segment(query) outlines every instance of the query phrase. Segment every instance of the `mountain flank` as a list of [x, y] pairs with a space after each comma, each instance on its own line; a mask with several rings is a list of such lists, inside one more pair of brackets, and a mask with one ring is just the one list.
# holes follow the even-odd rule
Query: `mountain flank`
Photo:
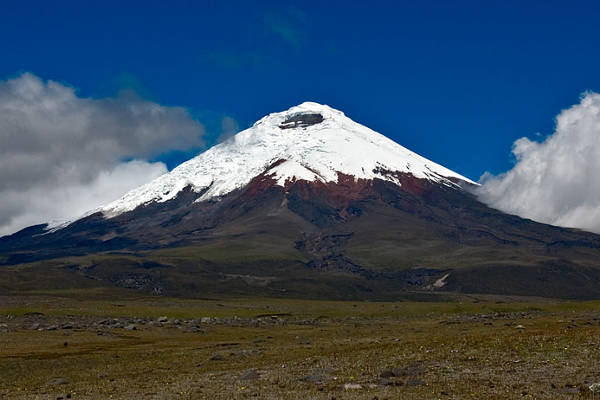
[[409, 150], [346, 117], [342, 112], [314, 103], [304, 103], [286, 111], [266, 116], [248, 129], [183, 164], [172, 171], [77, 220], [60, 226], [36, 225], [0, 239], [0, 290], [12, 293], [44, 290], [116, 287], [160, 295], [192, 297], [221, 296], [274, 296], [334, 299], [437, 299], [457, 293], [472, 293], [570, 298], [600, 298], [600, 235], [537, 223], [489, 208], [470, 193], [476, 183]]

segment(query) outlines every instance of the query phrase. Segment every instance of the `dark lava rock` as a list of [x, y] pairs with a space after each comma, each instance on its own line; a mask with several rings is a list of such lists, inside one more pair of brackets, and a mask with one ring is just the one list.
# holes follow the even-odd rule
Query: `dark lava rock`
[[394, 371], [388, 369], [381, 372], [380, 377], [381, 378], [387, 378], [394, 377], [396, 376], [394, 372]]
[[408, 366], [400, 368], [397, 368], [393, 370], [394, 376], [398, 377], [407, 376], [412, 376], [419, 375], [425, 372], [425, 367], [420, 363], [413, 363]]
[[214, 355], [209, 359], [212, 361], [220, 361], [224, 360], [224, 357], [220, 354], [216, 354]]
[[420, 386], [424, 386], [426, 383], [422, 380], [414, 378], [412, 378], [407, 381], [407, 386], [413, 386], [411, 387]]
[[280, 129], [287, 129], [299, 127], [305, 127], [321, 123], [324, 119], [322, 115], [318, 113], [300, 113], [291, 116], [284, 121], [279, 126]]

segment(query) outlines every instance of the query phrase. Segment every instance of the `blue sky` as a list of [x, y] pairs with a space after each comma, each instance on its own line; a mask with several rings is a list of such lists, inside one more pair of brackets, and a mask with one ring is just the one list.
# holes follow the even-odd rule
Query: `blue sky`
[[[511, 145], [520, 137], [552, 134], [556, 115], [577, 102], [584, 91], [600, 91], [600, 25], [597, 18], [600, 7], [597, 2], [520, 1], [340, 2], [181, 2], [60, 2], [4, 2], [0, 19], [0, 78], [5, 80], [26, 72], [74, 86], [81, 97], [112, 97], [122, 88], [132, 89], [145, 98], [163, 105], [185, 107], [208, 128], [207, 142], [212, 144], [219, 134], [221, 116], [232, 116], [242, 129], [269, 112], [282, 110], [303, 101], [317, 101], [342, 110], [350, 117], [386, 135], [410, 149], [475, 180], [486, 171], [498, 173], [512, 168]], [[158, 155], [170, 168], [190, 155], [189, 151]]]

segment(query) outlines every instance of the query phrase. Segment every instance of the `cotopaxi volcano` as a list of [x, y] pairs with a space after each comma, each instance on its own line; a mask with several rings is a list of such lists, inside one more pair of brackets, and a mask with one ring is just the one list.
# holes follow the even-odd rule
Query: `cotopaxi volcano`
[[284, 112], [270, 115], [258, 121], [251, 128], [239, 133], [229, 140], [184, 163], [169, 173], [133, 191], [102, 209], [104, 214], [110, 216], [132, 210], [139, 206], [152, 202], [164, 202], [174, 198], [184, 189], [188, 187], [197, 193], [203, 193], [195, 200], [200, 202], [220, 198], [236, 190], [242, 189], [258, 176], [270, 177], [277, 186], [286, 187], [298, 181], [326, 184], [339, 182], [345, 176], [350, 177], [355, 181], [380, 179], [400, 185], [400, 175], [405, 174], [443, 184], [451, 185], [452, 181], [473, 182], [404, 148], [391, 140], [347, 118], [342, 112], [314, 103], [303, 103]]
[[304, 103], [286, 111], [268, 115], [248, 129], [175, 168], [168, 173], [76, 221], [58, 227], [34, 226], [0, 239], [0, 289], [15, 292], [48, 288], [114, 286], [158, 294], [190, 296], [233, 295], [385, 299], [459, 292], [575, 298], [600, 298], [600, 235], [541, 224], [497, 211], [481, 203], [470, 191], [477, 183], [422, 157], [345, 116], [342, 112], [314, 103]]

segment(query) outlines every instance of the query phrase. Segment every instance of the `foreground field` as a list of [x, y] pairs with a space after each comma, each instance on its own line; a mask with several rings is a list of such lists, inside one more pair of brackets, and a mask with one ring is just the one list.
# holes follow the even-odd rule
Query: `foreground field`
[[110, 301], [90, 301], [92, 293], [81, 295], [71, 293], [67, 296], [0, 297], [0, 399], [128, 399], [137, 398], [160, 399], [427, 399], [600, 398], [589, 386], [600, 381], [600, 303], [500, 302], [496, 299], [459, 299], [453, 303], [367, 302], [324, 302], [285, 300], [183, 300], [159, 298], [122, 298]]

